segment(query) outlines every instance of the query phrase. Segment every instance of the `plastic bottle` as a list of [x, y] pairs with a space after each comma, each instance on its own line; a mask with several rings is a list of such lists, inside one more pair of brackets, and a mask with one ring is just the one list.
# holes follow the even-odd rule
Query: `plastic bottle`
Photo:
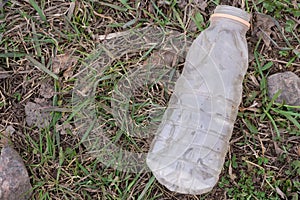
[[238, 8], [223, 5], [217, 6], [210, 20], [210, 26], [199, 35], [193, 43], [188, 52], [183, 72], [176, 83], [174, 92], [170, 99], [168, 107], [165, 112], [161, 123], [159, 127], [147, 156], [147, 164], [159, 182], [167, 187], [169, 190], [181, 193], [198, 194], [202, 194], [210, 191], [217, 182], [222, 169], [229, 144], [242, 95], [242, 82], [248, 66], [248, 50], [245, 36], [249, 26], [250, 15], [246, 12]]

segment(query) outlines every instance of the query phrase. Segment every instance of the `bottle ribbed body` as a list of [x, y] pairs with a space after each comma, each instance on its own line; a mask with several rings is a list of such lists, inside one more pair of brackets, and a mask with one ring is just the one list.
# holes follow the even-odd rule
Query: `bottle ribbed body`
[[[234, 19], [219, 17], [211, 19], [211, 25], [196, 38], [189, 50], [183, 71], [176, 83], [174, 92], [172, 95], [147, 157], [147, 164], [159, 182], [171, 190], [182, 193], [197, 194], [201, 194], [210, 191], [217, 182], [222, 169], [230, 140], [242, 95], [242, 82], [247, 69], [248, 57], [247, 43], [245, 37], [248, 27]], [[249, 15], [240, 9], [229, 6], [218, 6], [214, 13], [222, 13], [235, 16], [249, 22]]]

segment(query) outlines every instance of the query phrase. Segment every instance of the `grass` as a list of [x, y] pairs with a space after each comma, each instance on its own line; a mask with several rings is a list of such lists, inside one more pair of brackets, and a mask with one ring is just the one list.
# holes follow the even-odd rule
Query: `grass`
[[[158, 183], [150, 172], [132, 173], [108, 167], [91, 155], [79, 136], [75, 124], [81, 109], [87, 106], [81, 103], [77, 109], [71, 111], [72, 93], [80, 67], [97, 47], [99, 35], [118, 32], [147, 24], [153, 24], [177, 30], [194, 39], [208, 24], [208, 19], [215, 6], [226, 1], [207, 1], [207, 7], [203, 11], [193, 2], [184, 4], [180, 1], [153, 1], [145, 2], [121, 0], [117, 2], [75, 1], [64, 2], [56, 1], [37, 1], [31, 0], [27, 2], [9, 1], [0, 11], [5, 18], [1, 19], [0, 32], [0, 70], [11, 71], [8, 78], [0, 79], [0, 89], [1, 128], [11, 124], [17, 131], [11, 139], [15, 147], [23, 158], [29, 172], [33, 190], [32, 199], [167, 199], [299, 199], [300, 184], [299, 141], [300, 134], [299, 113], [295, 107], [275, 103], [276, 95], [272, 100], [267, 97], [267, 76], [282, 71], [293, 71], [299, 75], [299, 56], [296, 50], [300, 40], [296, 25], [299, 27], [299, 4], [284, 0], [266, 1], [245, 1], [246, 10], [253, 13], [260, 12], [274, 17], [278, 23], [272, 29], [272, 37], [276, 41], [268, 46], [251, 30], [247, 34], [250, 58], [249, 69], [244, 81], [243, 99], [235, 126], [230, 148], [218, 185], [209, 193], [201, 196], [183, 195], [171, 192]], [[152, 49], [125, 55], [117, 59], [101, 72], [96, 90], [97, 115], [102, 121], [101, 125], [106, 135], [122, 148], [135, 152], [147, 152], [151, 141], [128, 134], [131, 127], [119, 128], [111, 102], [118, 100], [114, 91], [119, 81], [127, 74], [147, 60], [156, 50]], [[154, 83], [150, 83], [135, 91], [124, 106], [135, 127], [143, 127], [149, 123], [149, 115], [161, 112], [167, 104], [173, 89], [161, 84], [158, 77]], [[55, 92], [50, 105], [57, 109], [51, 110], [52, 121], [47, 128], [27, 127], [24, 116], [24, 105], [29, 101], [33, 102], [37, 98], [44, 98], [39, 94], [38, 87], [44, 81], [50, 82]], [[65, 78], [62, 72], [53, 74], [52, 63], [54, 56], [72, 51], [79, 64], [73, 67], [73, 76]], [[182, 62], [176, 68], [181, 71]], [[252, 23], [255, 29], [256, 23], [253, 19]]]

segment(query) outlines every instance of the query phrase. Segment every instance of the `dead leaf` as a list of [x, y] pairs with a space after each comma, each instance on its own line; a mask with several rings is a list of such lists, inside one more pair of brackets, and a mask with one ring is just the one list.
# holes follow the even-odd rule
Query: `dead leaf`
[[64, 71], [63, 76], [65, 79], [66, 80], [68, 80], [73, 74], [73, 67], [72, 67], [68, 68], [68, 69]]
[[187, 28], [190, 32], [195, 32], [199, 29], [198, 28], [194, 20], [190, 20]]
[[230, 161], [228, 172], [231, 180], [234, 181], [237, 177], [232, 171], [232, 166]]
[[156, 65], [160, 65], [172, 67], [177, 61], [178, 63], [177, 58], [178, 57], [175, 52], [163, 50], [158, 50], [160, 51], [155, 51], [145, 62], [144, 64], [147, 65], [147, 64]]
[[271, 28], [274, 26], [275, 26], [275, 22], [273, 18], [271, 16], [260, 13], [256, 13], [256, 24], [254, 27], [254, 31], [256, 35], [256, 36], [261, 37], [266, 45], [267, 46], [269, 47], [271, 40], [271, 33], [273, 32]]
[[[207, 2], [207, 0], [195, 0], [191, 2], [194, 4], [192, 5], [198, 6], [196, 7], [200, 8], [200, 10], [204, 11], [208, 5]], [[178, 1], [177, 4], [180, 9], [185, 9], [187, 5], [191, 5], [187, 3], [189, 2], [185, 0], [181, 0], [183, 1]]]
[[203, 0], [196, 0], [194, 1], [197, 6], [203, 11], [205, 10], [207, 6], [208, 6], [207, 1]]
[[72, 128], [72, 126], [68, 123], [66, 124], [61, 124], [63, 125], [56, 124], [56, 131], [60, 133], [60, 135], [67, 135], [68, 134], [68, 130], [71, 130]]
[[[44, 108], [50, 105], [47, 105], [47, 106], [43, 105], [40, 103], [27, 102], [27, 103], [25, 106], [26, 122], [28, 126], [36, 126], [40, 128], [44, 128], [48, 126], [49, 126], [51, 119], [50, 113], [46, 111], [43, 111], [43, 107]], [[42, 102], [41, 100], [38, 101]]]
[[63, 71], [68, 70], [70, 70], [76, 65], [77, 61], [78, 60], [69, 53], [64, 53], [66, 54], [61, 54], [56, 56], [52, 61], [52, 67], [53, 73], [58, 74]]
[[10, 125], [6, 127], [5, 132], [9, 134], [10, 135], [11, 135], [16, 131], [13, 126]]
[[48, 99], [54, 96], [55, 90], [54, 92], [54, 87], [51, 83], [47, 81], [48, 82], [44, 82], [39, 85], [41, 85], [39, 91], [40, 95], [45, 98]]
[[183, 9], [187, 6], [188, 2], [184, 0], [183, 1], [179, 1], [177, 2], [177, 6], [181, 9]]
[[4, 68], [0, 67], [0, 79], [4, 79], [10, 76], [11, 75], [7, 72], [6, 71]]
[[[275, 140], [273, 140], [275, 151], [277, 155], [282, 155], [284, 152], [279, 146]], [[275, 136], [275, 135], [273, 131], [272, 130], [271, 128], [271, 132], [273, 139]]]

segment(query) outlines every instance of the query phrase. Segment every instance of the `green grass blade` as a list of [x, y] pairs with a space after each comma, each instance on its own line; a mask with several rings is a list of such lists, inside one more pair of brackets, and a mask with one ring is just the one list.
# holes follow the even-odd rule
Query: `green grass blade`
[[166, 17], [166, 16], [159, 8], [155, 3], [153, 0], [151, 0], [151, 2], [156, 11], [163, 17], [166, 23], [170, 23], [170, 21], [168, 17]]
[[144, 197], [146, 193], [149, 189], [155, 180], [155, 176], [152, 176], [141, 193], [138, 198], [138, 200], [141, 200], [146, 199]]
[[294, 117], [290, 116], [292, 115], [282, 114], [289, 120], [300, 130], [300, 124]]
[[0, 53], [0, 58], [10, 58], [23, 57], [27, 55], [26, 53], [16, 52], [10, 52], [6, 53]]
[[185, 26], [180, 16], [180, 15], [174, 7], [173, 9], [172, 9], [175, 16], [183, 30], [185, 30]]
[[269, 61], [271, 62], [269, 62], [262, 67], [262, 71], [263, 71], [267, 70], [273, 66], [273, 62]]
[[[281, 91], [279, 91], [276, 93], [275, 94], [271, 100], [267, 105], [266, 110], [265, 108], [265, 112], [269, 112], [269, 111], [274, 103], [275, 101], [281, 93]], [[265, 116], [265, 114], [262, 114], [260, 118], [261, 122], [264, 118]]]
[[250, 122], [251, 121], [246, 118], [244, 119], [247, 127], [250, 131], [251, 133], [256, 134], [258, 133], [258, 128], [257, 130], [256, 126], [255, 126]]
[[42, 10], [34, 0], [29, 0], [29, 2], [37, 12], [41, 18], [44, 22], [47, 22], [46, 16], [44, 14]]
[[135, 10], [135, 9], [129, 6], [128, 1], [129, 0], [120, 0], [120, 1], [127, 9], [131, 10]]
[[293, 114], [296, 118], [299, 117], [300, 117], [300, 114], [298, 113], [289, 112], [285, 111], [277, 110], [278, 109], [274, 110], [288, 119], [290, 121], [300, 130], [300, 123], [292, 116]]
[[28, 55], [25, 56], [27, 60], [28, 60], [35, 66], [41, 70], [46, 73], [50, 76], [54, 78], [56, 80], [60, 79], [58, 77], [58, 76], [44, 66], [43, 64], [36, 60], [32, 57]]
[[35, 24], [32, 20], [32, 42], [34, 43], [34, 47], [37, 53], [37, 56], [42, 58], [42, 64], [45, 64], [45, 60], [42, 54], [41, 45], [37, 36], [36, 27], [35, 28]]
[[264, 112], [271, 122], [274, 128], [278, 138], [280, 138], [280, 133], [277, 126], [275, 121], [271, 115], [267, 112], [264, 110]]
[[198, 12], [193, 16], [191, 18], [194, 22], [196, 25], [198, 29], [198, 30], [203, 31], [204, 29], [202, 25], [204, 23], [204, 19], [201, 13], [199, 12]]
[[107, 6], [116, 10], [122, 11], [123, 12], [127, 11], [127, 8], [122, 7], [112, 4], [104, 2], [102, 2], [100, 1], [99, 3], [104, 6]]
[[284, 115], [288, 115], [293, 116], [300, 117], [300, 113], [293, 112], [289, 111], [286, 111], [280, 110], [276, 108], [271, 108], [271, 110], [275, 111], [277, 113]]

